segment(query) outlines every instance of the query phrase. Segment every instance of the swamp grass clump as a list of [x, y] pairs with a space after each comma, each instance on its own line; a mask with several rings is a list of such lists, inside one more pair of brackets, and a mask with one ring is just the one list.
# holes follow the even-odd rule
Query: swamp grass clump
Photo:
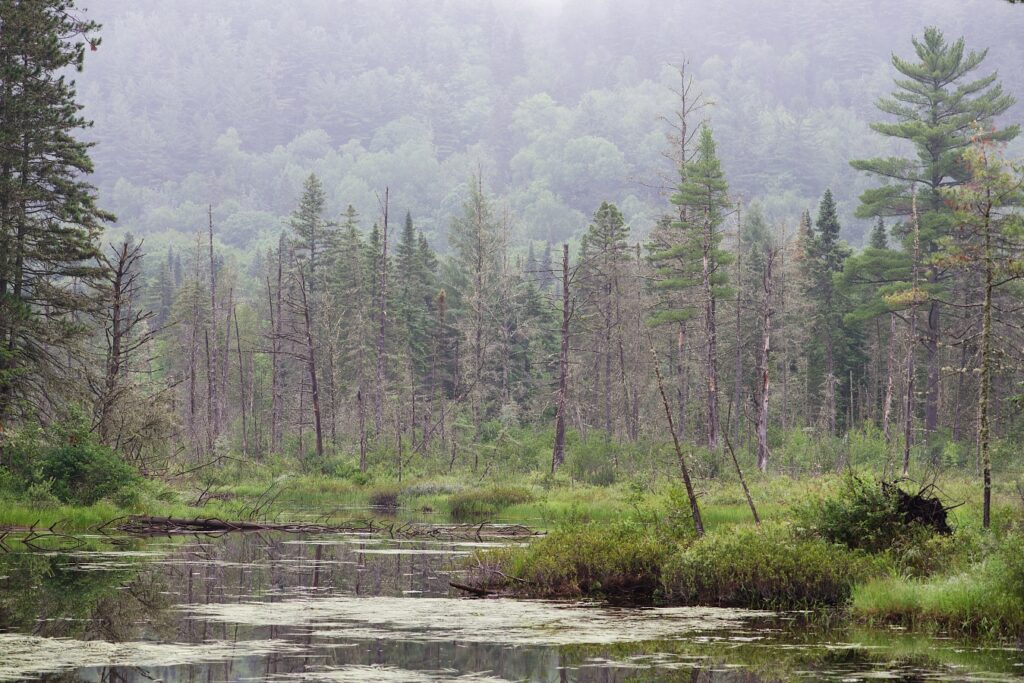
[[551, 598], [570, 598], [593, 596], [649, 602], [661, 591], [661, 569], [673, 548], [671, 540], [655, 530], [627, 523], [611, 524], [589, 524], [558, 529], [524, 547], [502, 549], [482, 553], [477, 556], [478, 568], [472, 578], [475, 585], [491, 590], [506, 589], [523, 596]]
[[841, 605], [847, 601], [856, 582], [878, 570], [881, 564], [867, 555], [821, 539], [799, 535], [789, 526], [770, 524], [763, 527], [741, 527], [714, 531], [673, 553], [664, 567], [662, 578], [668, 602], [693, 605], [777, 609], [798, 609], [819, 606]]
[[402, 490], [398, 487], [389, 485], [376, 488], [369, 493], [368, 498], [368, 506], [375, 508], [389, 510], [393, 510], [398, 508], [400, 504], [400, 498], [402, 494]]
[[464, 491], [451, 495], [448, 499], [449, 512], [453, 520], [461, 522], [470, 521], [478, 521], [494, 515], [511, 506], [532, 502], [535, 498], [532, 492], [524, 488], [505, 486], [495, 486], [490, 488]]
[[789, 526], [773, 524], [762, 527], [724, 527], [697, 539], [692, 532], [655, 524], [622, 523], [594, 524], [562, 528], [524, 547], [479, 553], [472, 585], [489, 590], [507, 591], [518, 595], [553, 598], [599, 597], [640, 602], [656, 601], [669, 604], [779, 609], [791, 609], [845, 604], [856, 581], [881, 572], [885, 560], [816, 538], [801, 537]]

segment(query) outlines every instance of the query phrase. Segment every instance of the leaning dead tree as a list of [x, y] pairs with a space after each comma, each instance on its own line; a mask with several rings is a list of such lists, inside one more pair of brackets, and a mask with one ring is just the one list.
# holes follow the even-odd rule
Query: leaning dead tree
[[672, 411], [666, 395], [659, 367], [659, 361], [655, 347], [651, 341], [651, 353], [658, 387], [665, 411], [668, 424], [688, 498], [696, 532], [698, 536], [704, 536], [704, 528], [697, 499], [686, 462], [673, 421]]

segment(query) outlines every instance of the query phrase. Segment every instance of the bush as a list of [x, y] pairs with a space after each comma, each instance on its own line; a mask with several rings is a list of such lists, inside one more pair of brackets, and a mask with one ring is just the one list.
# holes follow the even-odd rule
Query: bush
[[534, 499], [533, 493], [525, 489], [516, 487], [494, 487], [486, 489], [473, 490], [457, 493], [449, 497], [448, 501], [450, 514], [455, 521], [468, 521], [479, 520], [496, 514], [509, 506], [530, 502]]
[[935, 531], [915, 523], [908, 523], [900, 509], [897, 491], [894, 487], [886, 489], [878, 481], [861, 479], [849, 472], [844, 478], [842, 487], [836, 495], [816, 502], [800, 511], [801, 520], [813, 529], [824, 539], [836, 543], [842, 543], [850, 548], [877, 552], [921, 542]]
[[840, 605], [848, 600], [854, 582], [869, 574], [875, 565], [865, 556], [819, 539], [801, 538], [788, 527], [773, 525], [760, 528], [735, 528], [709, 534], [677, 553], [667, 562], [663, 577], [666, 595], [671, 601], [685, 604], [778, 609], [795, 609], [821, 605]]
[[110, 449], [89, 438], [50, 448], [44, 454], [41, 471], [42, 476], [49, 481], [52, 492], [61, 502], [84, 505], [90, 505], [102, 499], [119, 497], [124, 502], [130, 502], [130, 488], [138, 484], [140, 478], [136, 470]]

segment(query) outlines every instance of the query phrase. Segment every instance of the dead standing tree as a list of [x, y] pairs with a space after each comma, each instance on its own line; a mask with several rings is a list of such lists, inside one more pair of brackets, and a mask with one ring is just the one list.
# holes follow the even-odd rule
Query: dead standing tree
[[120, 447], [120, 435], [115, 429], [113, 414], [118, 406], [128, 395], [132, 387], [127, 377], [134, 354], [149, 344], [156, 334], [146, 325], [154, 311], [135, 308], [141, 289], [142, 242], [134, 244], [125, 239], [119, 246], [111, 245], [112, 256], [102, 256], [101, 261], [108, 273], [107, 292], [107, 305], [104, 310], [107, 352], [102, 384], [94, 388], [95, 399], [94, 421], [102, 440], [109, 445]]
[[565, 423], [567, 406], [569, 356], [570, 322], [575, 312], [575, 300], [571, 294], [571, 288], [575, 271], [570, 271], [569, 262], [569, 244], [563, 244], [562, 267], [562, 319], [560, 331], [560, 347], [558, 387], [556, 397], [555, 437], [553, 449], [551, 472], [555, 473], [565, 458]]

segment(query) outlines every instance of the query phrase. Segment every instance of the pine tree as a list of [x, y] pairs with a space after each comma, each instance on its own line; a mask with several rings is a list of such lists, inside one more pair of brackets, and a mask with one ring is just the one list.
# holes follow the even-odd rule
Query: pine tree
[[461, 324], [466, 338], [468, 370], [465, 381], [472, 386], [471, 395], [475, 426], [478, 431], [485, 412], [494, 407], [488, 400], [494, 397], [492, 378], [495, 329], [493, 325], [498, 308], [498, 281], [504, 256], [504, 233], [495, 218], [491, 202], [484, 191], [481, 177], [474, 177], [469, 184], [469, 196], [463, 206], [463, 214], [452, 221], [449, 239], [453, 252], [453, 261], [460, 278], [466, 285], [461, 297], [465, 312]]
[[96, 308], [96, 291], [106, 270], [95, 264], [99, 256], [98, 241], [102, 223], [114, 218], [97, 207], [94, 188], [83, 179], [93, 170], [89, 154], [90, 144], [77, 140], [74, 135], [91, 125], [79, 113], [74, 81], [66, 77], [69, 69], [82, 69], [86, 44], [96, 47], [100, 39], [91, 37], [100, 28], [96, 23], [80, 19], [72, 0], [41, 0], [36, 2], [0, 1], [0, 226], [0, 429], [13, 416], [33, 413], [41, 417], [62, 409], [62, 398], [83, 383], [71, 380], [73, 348], [87, 333], [84, 316]]
[[[921, 40], [912, 40], [918, 62], [892, 55], [892, 62], [901, 77], [894, 82], [898, 90], [876, 102], [879, 110], [894, 117], [896, 121], [871, 124], [874, 130], [887, 137], [909, 141], [917, 152], [916, 157], [891, 157], [851, 161], [853, 167], [880, 178], [885, 184], [862, 193], [858, 215], [908, 217], [911, 212], [911, 185], [918, 185], [921, 251], [926, 260], [939, 249], [953, 227], [953, 215], [942, 196], [942, 189], [963, 184], [969, 176], [961, 157], [974, 136], [976, 123], [984, 129], [979, 139], [1006, 142], [1018, 134], [1019, 126], [1013, 125], [1000, 130], [993, 127], [993, 119], [1008, 110], [1016, 100], [1004, 92], [995, 73], [969, 80], [985, 59], [988, 50], [966, 52], [963, 37], [950, 44], [938, 28], [927, 27]], [[933, 296], [928, 303], [927, 328], [925, 342], [928, 376], [925, 394], [925, 430], [931, 433], [937, 427], [940, 368], [940, 298]], [[931, 264], [926, 273], [929, 289], [933, 290], [950, 276], [948, 271]]]

